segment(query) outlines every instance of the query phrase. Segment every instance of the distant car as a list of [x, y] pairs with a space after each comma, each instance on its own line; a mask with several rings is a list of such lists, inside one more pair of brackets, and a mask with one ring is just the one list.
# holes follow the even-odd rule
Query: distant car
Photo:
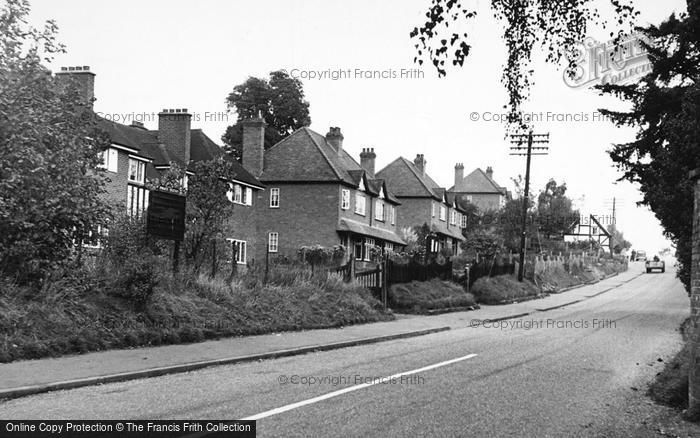
[[637, 251], [635, 261], [646, 261], [647, 259], [645, 251]]
[[660, 260], [656, 255], [652, 260], [647, 260], [645, 263], [646, 272], [650, 274], [652, 270], [656, 269], [660, 270], [661, 274], [665, 272], [665, 262]]

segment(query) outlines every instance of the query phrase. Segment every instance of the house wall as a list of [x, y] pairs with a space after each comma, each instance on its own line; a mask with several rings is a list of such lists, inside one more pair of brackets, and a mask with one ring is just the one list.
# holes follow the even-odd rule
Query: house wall
[[501, 207], [501, 200], [503, 197], [503, 195], [486, 193], [484, 194], [472, 193], [455, 193], [461, 199], [466, 200], [467, 196], [471, 196], [471, 200], [469, 202], [477, 206], [481, 212], [485, 212], [491, 210], [499, 210]]
[[239, 264], [238, 267], [244, 270], [246, 265], [254, 265], [260, 261], [257, 256], [258, 247], [260, 246], [258, 234], [256, 230], [257, 212], [257, 204], [261, 203], [267, 191], [253, 189], [253, 195], [252, 206], [233, 203], [233, 210], [225, 225], [224, 232], [224, 238], [245, 241], [247, 249], [246, 260], [245, 265]]
[[117, 213], [122, 213], [126, 212], [127, 189], [128, 181], [128, 174], [129, 158], [127, 153], [120, 150], [118, 152], [118, 158], [117, 173], [105, 170], [105, 174], [108, 180], [105, 184], [105, 188], [106, 192], [104, 196], [107, 202], [111, 205], [113, 205]]
[[[260, 263], [264, 263], [267, 247], [268, 233], [273, 232], [279, 233], [279, 254], [295, 256], [298, 249], [304, 245], [319, 245], [330, 247], [340, 244], [340, 239], [337, 232], [339, 200], [340, 193], [338, 184], [333, 183], [305, 184], [297, 184], [265, 182], [266, 190], [258, 193], [255, 211], [257, 223], [257, 244], [255, 250], [255, 258]], [[280, 200], [278, 208], [269, 208], [269, 193], [272, 188], [280, 188]]]

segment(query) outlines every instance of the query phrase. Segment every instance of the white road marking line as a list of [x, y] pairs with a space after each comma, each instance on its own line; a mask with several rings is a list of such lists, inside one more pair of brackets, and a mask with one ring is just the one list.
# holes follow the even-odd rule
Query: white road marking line
[[316, 397], [277, 408], [244, 418], [241, 420], [257, 420], [265, 418], [308, 405], [313, 404], [351, 392], [396, 379], [406, 376], [438, 368], [469, 359], [477, 356], [477, 354], [470, 354], [465, 356], [427, 366], [417, 369], [396, 374], [374, 381], [345, 388]]

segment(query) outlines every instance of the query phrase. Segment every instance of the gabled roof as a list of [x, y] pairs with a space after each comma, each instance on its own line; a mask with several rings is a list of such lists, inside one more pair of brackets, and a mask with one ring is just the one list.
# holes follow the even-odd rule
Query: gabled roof
[[487, 194], [489, 193], [506, 195], [507, 191], [505, 187], [500, 186], [481, 169], [479, 167], [466, 176], [454, 186], [449, 189], [450, 192], [465, 193], [478, 193]]
[[260, 180], [266, 183], [283, 182], [336, 182], [353, 187], [359, 187], [361, 181], [369, 193], [378, 196], [379, 188], [383, 187], [386, 199], [398, 204], [398, 199], [388, 190], [384, 180], [371, 178], [358, 162], [344, 149], [339, 152], [327, 142], [325, 137], [307, 127], [301, 127], [284, 139], [265, 151], [264, 162], [264, 168]]
[[294, 181], [315, 182], [342, 182], [352, 186], [356, 185], [356, 178], [353, 178], [349, 172], [353, 170], [362, 171], [361, 167], [344, 149], [340, 154], [327, 142], [326, 138], [306, 127], [302, 127], [272, 147], [265, 151], [264, 169], [260, 179], [267, 182], [290, 182]]
[[377, 173], [377, 177], [385, 179], [392, 188], [397, 197], [428, 197], [441, 200], [441, 195], [435, 190], [440, 188], [435, 181], [426, 174], [421, 172], [414, 163], [402, 157], [399, 157]]

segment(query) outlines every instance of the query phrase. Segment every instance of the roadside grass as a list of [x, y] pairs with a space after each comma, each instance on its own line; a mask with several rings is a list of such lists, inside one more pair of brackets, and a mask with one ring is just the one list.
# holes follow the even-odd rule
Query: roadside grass
[[113, 283], [90, 272], [72, 271], [47, 281], [39, 288], [22, 287], [0, 278], [0, 362], [47, 357], [109, 349], [195, 342], [223, 337], [251, 335], [275, 332], [333, 327], [394, 319], [393, 314], [382, 312], [380, 303], [366, 289], [351, 283], [344, 283], [339, 275], [324, 272], [314, 275], [299, 271], [289, 271], [271, 280], [264, 286], [256, 276], [244, 276], [229, 282], [220, 278], [213, 279], [187, 272], [174, 276], [160, 272], [153, 292], [145, 302], [137, 302], [110, 288]]
[[503, 304], [532, 298], [541, 295], [540, 289], [535, 284], [528, 280], [522, 282], [518, 282], [516, 277], [511, 275], [501, 275], [492, 277], [482, 277], [475, 281], [471, 289], [471, 291], [478, 302], [485, 304]]
[[682, 349], [670, 361], [666, 363], [664, 369], [658, 373], [655, 379], [649, 386], [646, 394], [659, 404], [679, 409], [686, 409], [688, 406], [689, 373], [690, 353], [688, 342], [690, 326], [690, 318], [687, 318], [681, 325], [680, 330], [683, 337], [684, 345]]
[[393, 309], [401, 312], [422, 314], [432, 310], [463, 307], [472, 307], [476, 306], [476, 301], [474, 297], [471, 293], [467, 293], [460, 285], [449, 281], [445, 281], [437, 279], [421, 282], [415, 281], [409, 283], [395, 284], [390, 287], [389, 294], [389, 301]]

